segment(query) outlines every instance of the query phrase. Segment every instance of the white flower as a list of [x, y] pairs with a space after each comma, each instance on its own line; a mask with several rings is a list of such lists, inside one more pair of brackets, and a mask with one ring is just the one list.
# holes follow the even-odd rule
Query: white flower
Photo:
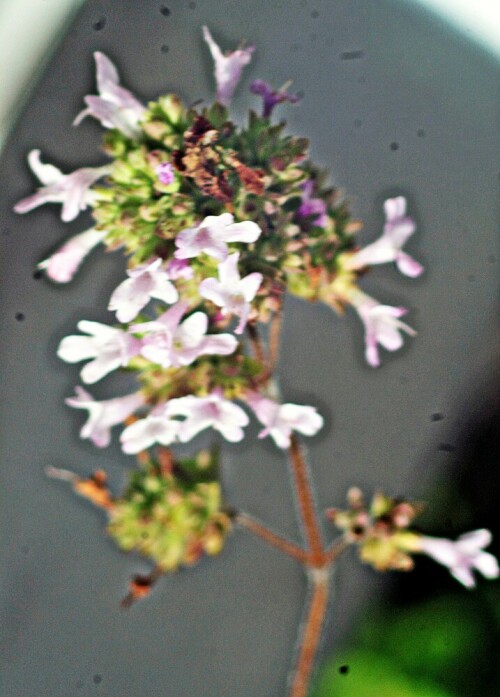
[[73, 125], [78, 125], [85, 116], [91, 116], [100, 121], [105, 128], [116, 128], [129, 138], [135, 138], [141, 133], [138, 124], [146, 109], [134, 96], [130, 91], [120, 86], [118, 73], [115, 66], [107, 56], [100, 52], [95, 52], [94, 56], [96, 63], [96, 77], [99, 96], [89, 95], [84, 98], [87, 108], [82, 111], [76, 118]]
[[492, 579], [499, 578], [499, 567], [497, 559], [491, 554], [482, 550], [490, 544], [492, 538], [491, 531], [484, 529], [480, 529], [462, 535], [454, 542], [444, 538], [437, 538], [422, 536], [420, 540], [420, 551], [426, 554], [449, 569], [452, 576], [466, 587], [471, 588], [475, 587], [475, 580], [473, 574], [473, 569], [479, 571], [485, 578]]
[[46, 203], [62, 203], [61, 219], [65, 222], [73, 220], [83, 210], [95, 200], [96, 195], [89, 187], [100, 178], [110, 173], [110, 166], [81, 168], [65, 176], [58, 168], [50, 164], [43, 164], [40, 159], [40, 150], [34, 149], [28, 155], [28, 162], [33, 172], [43, 185], [32, 195], [19, 201], [14, 207], [14, 212], [23, 214], [37, 207]]
[[187, 442], [204, 429], [211, 427], [220, 432], [225, 439], [231, 442], [239, 442], [244, 436], [243, 428], [250, 422], [247, 414], [238, 406], [232, 402], [223, 398], [218, 391], [214, 391], [207, 397], [196, 397], [191, 395], [169, 401], [166, 408], [168, 416], [182, 416], [187, 418], [180, 424], [178, 437], [181, 442]]
[[387, 199], [384, 204], [386, 219], [382, 236], [373, 243], [356, 253], [348, 260], [347, 265], [349, 269], [357, 269], [368, 265], [379, 264], [394, 261], [402, 273], [410, 277], [417, 277], [424, 271], [423, 266], [407, 254], [402, 251], [403, 246], [416, 229], [415, 223], [411, 217], [405, 216], [406, 208], [406, 199], [402, 196], [391, 199]]
[[278, 447], [284, 449], [289, 448], [292, 430], [308, 436], [313, 436], [322, 428], [324, 420], [314, 407], [294, 404], [293, 403], [279, 404], [255, 392], [247, 392], [247, 402], [254, 412], [258, 419], [265, 427], [259, 434], [259, 439], [270, 435]]
[[170, 281], [167, 273], [161, 266], [162, 262], [161, 258], [156, 258], [127, 271], [129, 278], [122, 282], [114, 291], [110, 299], [108, 310], [116, 312], [116, 317], [120, 322], [125, 323], [134, 319], [143, 307], [149, 302], [150, 298], [156, 298], [168, 304], [178, 301], [178, 292]]
[[227, 242], [241, 242], [250, 243], [255, 241], [261, 235], [261, 230], [255, 222], [249, 221], [234, 223], [234, 217], [229, 213], [224, 213], [218, 216], [207, 216], [198, 227], [185, 229], [176, 236], [175, 243], [178, 248], [175, 253], [176, 259], [185, 259], [198, 256], [202, 252], [219, 260], [224, 260], [228, 254]]
[[166, 413], [165, 405], [159, 405], [145, 418], [139, 420], [124, 429], [120, 437], [123, 451], [128, 454], [135, 454], [148, 448], [157, 442], [162, 445], [167, 446], [176, 441], [180, 426], [180, 422], [176, 420], [171, 420]]
[[58, 283], [65, 283], [72, 280], [80, 265], [88, 254], [105, 238], [107, 233], [104, 231], [99, 231], [92, 228], [70, 238], [52, 255], [38, 264], [38, 268], [45, 270], [49, 278]]
[[123, 331], [97, 322], [82, 320], [77, 325], [79, 330], [91, 336], [72, 335], [64, 338], [60, 344], [56, 355], [63, 360], [72, 364], [83, 360], [94, 359], [83, 368], [80, 374], [84, 383], [88, 384], [95, 383], [110, 372], [122, 366], [126, 366], [131, 358], [139, 353], [141, 345], [140, 341]]
[[97, 401], [80, 386], [75, 386], [76, 396], [65, 399], [65, 403], [71, 407], [89, 410], [88, 418], [80, 432], [81, 439], [91, 439], [95, 446], [102, 448], [109, 445], [111, 438], [111, 427], [121, 423], [135, 411], [144, 404], [144, 399], [139, 392], [113, 399], [101, 401]]
[[263, 277], [261, 273], [254, 272], [241, 279], [238, 268], [239, 253], [234, 253], [218, 265], [219, 282], [214, 278], [208, 278], [202, 281], [199, 288], [200, 295], [222, 308], [223, 314], [235, 314], [241, 318], [235, 333], [240, 335], [245, 327], [251, 307], [250, 303], [254, 298], [262, 282]]
[[213, 39], [209, 30], [206, 26], [203, 26], [203, 37], [208, 45], [215, 64], [214, 69], [217, 88], [217, 100], [223, 105], [228, 106], [241, 76], [243, 69], [251, 60], [251, 55], [255, 49], [255, 46], [251, 45], [245, 48], [240, 48], [224, 55]]
[[145, 333], [140, 352], [147, 359], [164, 367], [172, 366], [176, 367], [189, 365], [201, 355], [208, 354], [229, 355], [235, 351], [238, 343], [235, 337], [230, 334], [221, 334], [207, 335], [208, 321], [207, 315], [201, 312], [195, 312], [181, 323], [182, 318], [188, 308], [187, 304], [181, 301], [173, 306], [154, 321], [133, 325], [130, 329], [137, 333]]
[[365, 356], [368, 363], [373, 367], [378, 367], [380, 363], [378, 348], [378, 343], [389, 351], [395, 351], [403, 345], [402, 331], [412, 336], [416, 335], [416, 331], [398, 319], [407, 313], [406, 308], [382, 305], [366, 294], [356, 289], [349, 294], [347, 298], [353, 305], [361, 318], [365, 327]]

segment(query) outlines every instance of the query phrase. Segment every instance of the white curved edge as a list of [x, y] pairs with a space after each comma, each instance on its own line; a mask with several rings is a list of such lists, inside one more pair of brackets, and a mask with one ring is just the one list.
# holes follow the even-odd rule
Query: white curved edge
[[0, 152], [19, 112], [64, 34], [64, 30], [86, 0], [52, 0], [44, 2], [40, 0], [0, 0], [0, 64], [2, 68], [2, 78], [0, 82]]

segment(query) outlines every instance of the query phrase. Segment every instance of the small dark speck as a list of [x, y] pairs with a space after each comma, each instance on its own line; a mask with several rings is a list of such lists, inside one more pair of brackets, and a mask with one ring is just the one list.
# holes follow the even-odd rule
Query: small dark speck
[[169, 52], [169, 46], [165, 44], [161, 46], [161, 52], [165, 54]]
[[354, 60], [363, 58], [364, 54], [365, 53], [361, 50], [356, 50], [352, 51], [343, 52], [340, 56], [341, 60]]
[[302, 100], [304, 97], [304, 92], [303, 90], [299, 90], [296, 94], [298, 98]]
[[489, 263], [495, 263], [496, 259], [495, 255], [491, 254], [489, 255], [488, 255], [487, 259]]
[[78, 680], [76, 683], [76, 688], [78, 689], [82, 689], [84, 686], [84, 681], [82, 680]]
[[24, 321], [25, 317], [24, 313], [20, 312], [19, 312], [15, 314], [15, 319], [18, 321]]
[[425, 137], [426, 134], [424, 129], [419, 129], [417, 132], [417, 136], [420, 137]]
[[432, 413], [430, 418], [432, 422], [436, 422], [440, 421], [444, 419], [444, 415], [442, 413], [436, 412], [434, 413]]
[[97, 674], [93, 676], [93, 681], [96, 686], [102, 682], [102, 678], [101, 675]]
[[168, 7], [164, 6], [163, 5], [160, 9], [160, 13], [165, 16], [169, 16], [171, 13], [170, 9]]
[[100, 31], [105, 28], [106, 23], [106, 19], [104, 16], [99, 18], [96, 22], [92, 24], [92, 28], [96, 31]]
[[21, 545], [21, 550], [22, 554], [28, 554], [29, 552], [29, 546], [27, 545], [23, 545], [22, 547]]
[[311, 41], [315, 41], [317, 38], [317, 33], [311, 33], [310, 35], [310, 39]]
[[404, 376], [400, 377], [400, 382], [401, 384], [405, 384], [408, 383], [408, 378]]
[[471, 275], [468, 275], [467, 279], [470, 283], [471, 282], [475, 281], [475, 276], [474, 274], [469, 274]]
[[318, 18], [319, 16], [319, 12], [317, 10], [313, 10], [311, 13], [311, 17], [314, 18]]
[[354, 122], [354, 127], [356, 128], [360, 128], [362, 125], [362, 121], [359, 119], [355, 119]]
[[397, 151], [399, 148], [399, 144], [396, 142], [392, 142], [390, 145], [390, 149], [393, 151]]
[[4, 228], [3, 230], [3, 234], [7, 236], [10, 235], [11, 230], [8, 228]]
[[195, 9], [196, 7], [196, 2], [189, 2], [188, 6], [190, 10], [191, 9]]
[[291, 47], [291, 50], [295, 52], [300, 50], [301, 47], [300, 46], [298, 43], [293, 43]]
[[366, 80], [366, 78], [364, 76], [360, 76], [358, 79], [358, 84], [365, 84]]
[[40, 270], [36, 270], [32, 275], [32, 277], [36, 280], [38, 280], [42, 278], [43, 276], [43, 272]]
[[438, 450], [442, 452], [448, 452], [450, 453], [455, 451], [456, 450], [455, 446], [449, 443], [440, 443], [438, 447]]
[[341, 665], [338, 670], [339, 673], [344, 675], [348, 674], [349, 670], [349, 666], [347, 665]]

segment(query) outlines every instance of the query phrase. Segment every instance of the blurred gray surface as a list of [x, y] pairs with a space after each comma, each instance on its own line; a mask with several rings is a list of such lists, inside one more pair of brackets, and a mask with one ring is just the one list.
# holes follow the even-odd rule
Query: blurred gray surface
[[[77, 130], [70, 127], [85, 94], [94, 92], [93, 50], [105, 51], [117, 64], [124, 84], [144, 100], [172, 90], [189, 102], [213, 95], [211, 62], [199, 28], [206, 22], [223, 48], [234, 48], [243, 36], [257, 45], [254, 61], [246, 71], [233, 106], [240, 117], [255, 98], [245, 93], [248, 83], [258, 76], [278, 86], [290, 77], [305, 96], [300, 106], [281, 109], [291, 132], [311, 138], [313, 156], [332, 171], [333, 181], [348, 192], [355, 214], [365, 221], [364, 242], [377, 238], [382, 224], [382, 202], [388, 195], [405, 194], [419, 227], [407, 250], [426, 265], [426, 274], [418, 280], [404, 279], [393, 267], [375, 269], [362, 285], [381, 302], [409, 306], [408, 322], [420, 332], [397, 354], [383, 354], [383, 367], [376, 372], [363, 364], [363, 328], [352, 312], [340, 319], [326, 308], [288, 299], [280, 374], [285, 400], [319, 405], [329, 424], [308, 448], [320, 506], [341, 505], [349, 484], [418, 496], [449, 455], [437, 447], [456, 438], [455, 404], [481, 375], [495, 337], [498, 264], [497, 225], [499, 204], [498, 63], [434, 18], [400, 2], [296, 1], [143, 2], [89, 0], [67, 35], [6, 146], [0, 167], [1, 315], [1, 488], [0, 695], [7, 697], [63, 697], [98, 694], [108, 697], [282, 697], [306, 585], [300, 568], [240, 530], [231, 536], [221, 556], [160, 582], [151, 598], [124, 613], [117, 605], [131, 574], [148, 568], [146, 561], [120, 553], [102, 533], [104, 518], [60, 484], [44, 479], [43, 468], [52, 464], [84, 473], [104, 466], [118, 488], [132, 462], [115, 443], [103, 452], [77, 438], [83, 415], [62, 404], [78, 381], [78, 368], [59, 362], [54, 353], [61, 337], [73, 332], [78, 319], [113, 321], [105, 309], [110, 293], [122, 277], [125, 263], [118, 255], [95, 254], [71, 286], [59, 288], [33, 276], [35, 264], [70, 234], [91, 226], [86, 214], [67, 226], [59, 220], [59, 207], [44, 207], [23, 217], [12, 214], [12, 204], [33, 190], [34, 182], [25, 163], [26, 152], [35, 147], [64, 171], [101, 162], [99, 126], [87, 119]], [[228, 500], [293, 538], [299, 538], [283, 457], [270, 444], [252, 440], [255, 427], [242, 445], [225, 447], [224, 482]], [[345, 635], [349, 622], [382, 583], [381, 577], [344, 559], [340, 566], [333, 616], [324, 641], [328, 647]], [[125, 383], [111, 375], [93, 390], [101, 398], [120, 393]], [[444, 413], [443, 421], [430, 421], [434, 412]]]

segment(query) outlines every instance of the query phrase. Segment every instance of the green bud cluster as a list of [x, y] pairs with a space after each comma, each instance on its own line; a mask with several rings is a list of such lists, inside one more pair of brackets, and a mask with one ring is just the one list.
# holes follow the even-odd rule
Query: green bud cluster
[[336, 527], [344, 531], [345, 539], [358, 546], [360, 559], [380, 571], [393, 570], [407, 571], [413, 568], [414, 563], [410, 553], [417, 551], [419, 535], [408, 528], [415, 516], [419, 514], [423, 507], [421, 503], [412, 503], [404, 500], [391, 498], [380, 492], [375, 493], [370, 504], [366, 505], [360, 490], [354, 487], [349, 490], [347, 498], [350, 507], [346, 510], [329, 509], [326, 514]]
[[220, 483], [215, 479], [216, 455], [202, 450], [196, 458], [179, 460], [166, 468], [152, 462], [131, 473], [129, 485], [122, 497], [115, 500], [111, 510], [108, 531], [122, 549], [126, 551], [135, 551], [153, 560], [161, 571], [175, 571], [182, 565], [194, 565], [204, 554], [215, 555], [221, 551], [226, 536], [231, 526], [229, 515], [222, 510]]

